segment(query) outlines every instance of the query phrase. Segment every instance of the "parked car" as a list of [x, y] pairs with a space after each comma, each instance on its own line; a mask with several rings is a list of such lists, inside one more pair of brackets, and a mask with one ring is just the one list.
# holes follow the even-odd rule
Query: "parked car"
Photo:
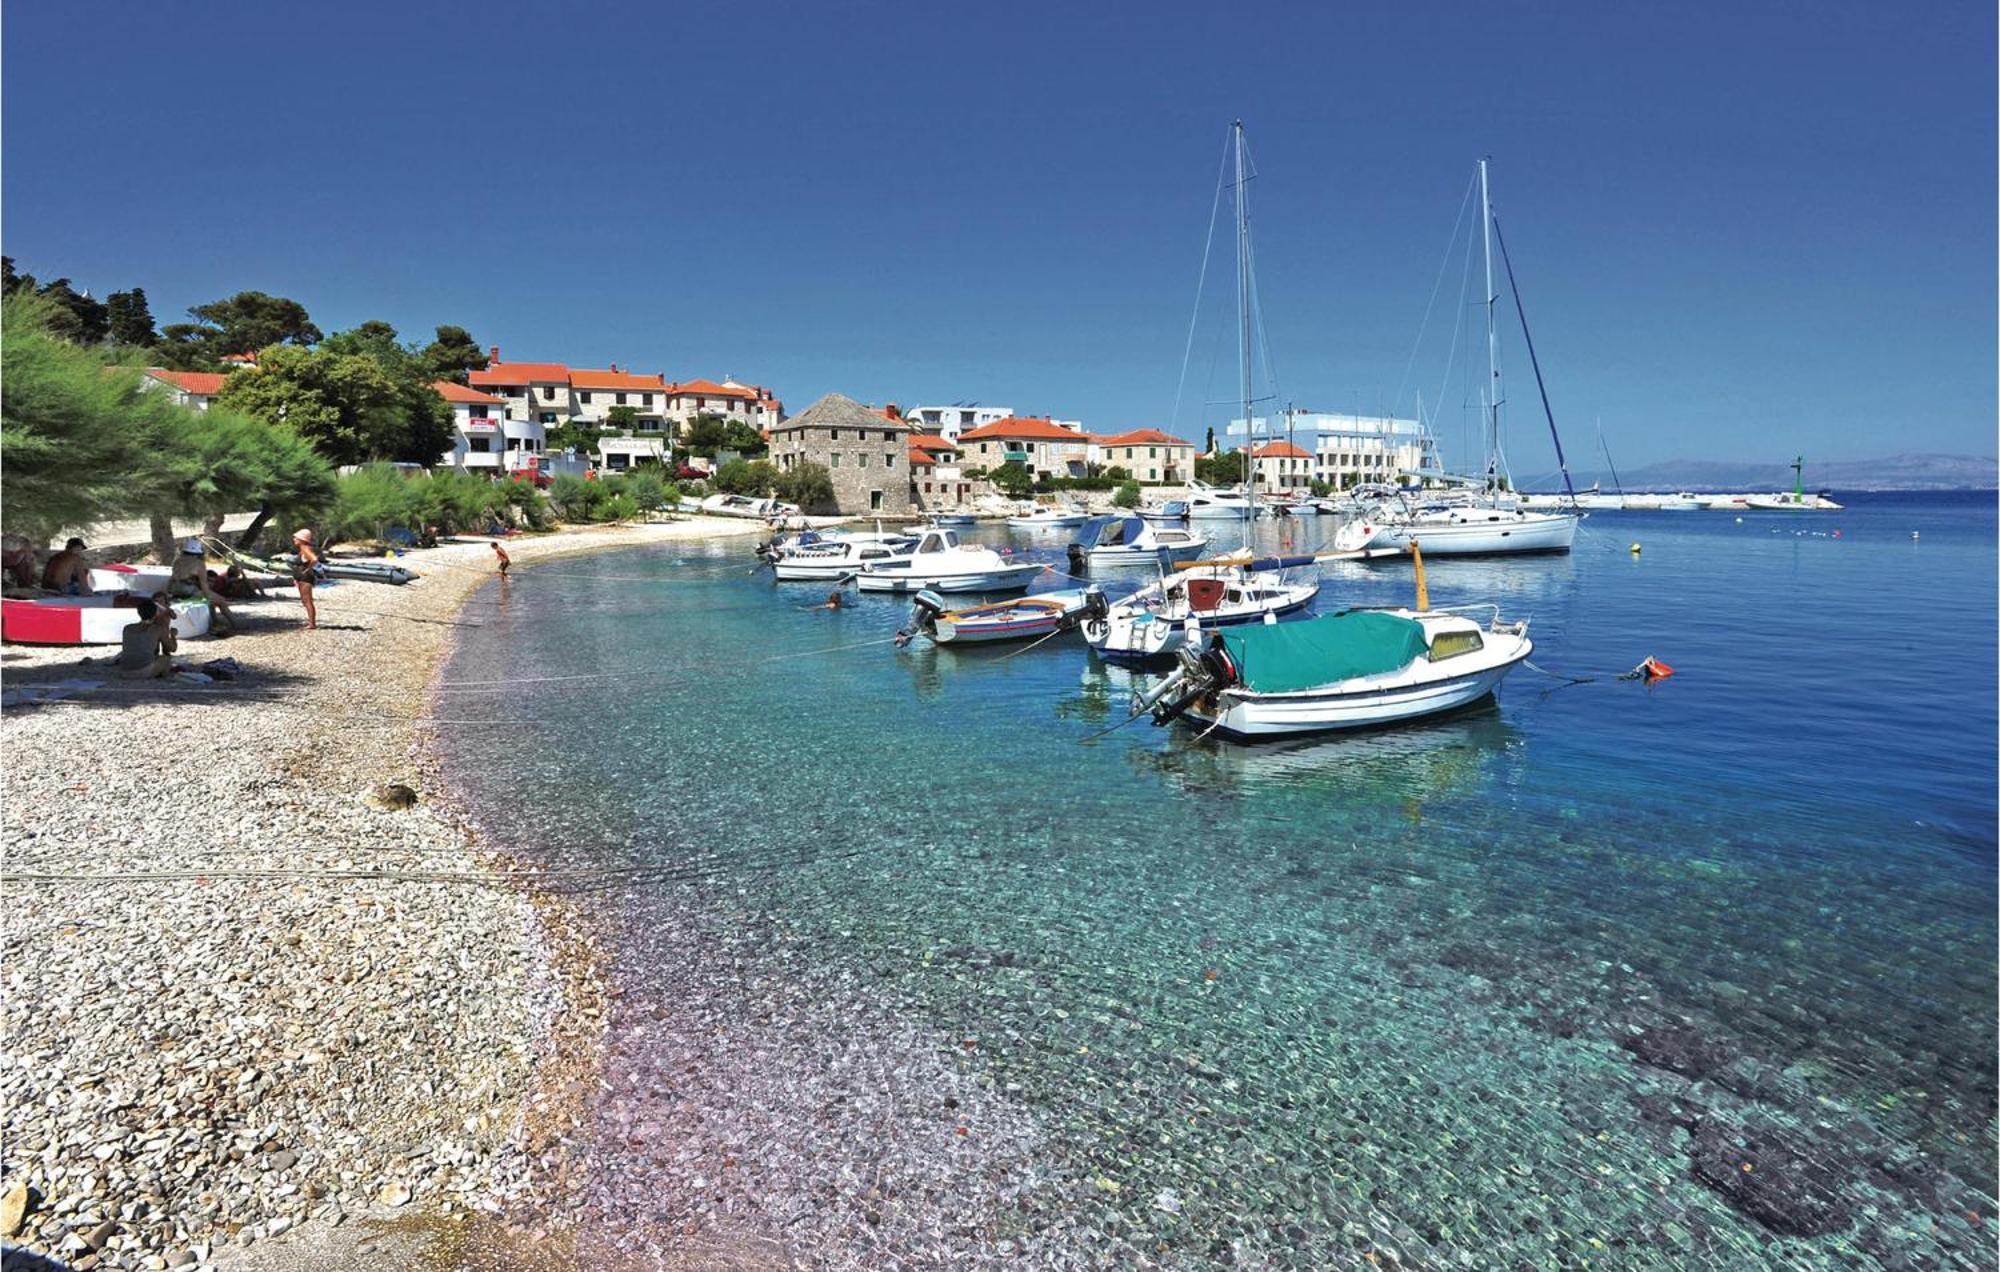
[[539, 468], [524, 468], [512, 470], [509, 475], [512, 480], [531, 482], [536, 488], [546, 489], [552, 484], [553, 478], [548, 472]]

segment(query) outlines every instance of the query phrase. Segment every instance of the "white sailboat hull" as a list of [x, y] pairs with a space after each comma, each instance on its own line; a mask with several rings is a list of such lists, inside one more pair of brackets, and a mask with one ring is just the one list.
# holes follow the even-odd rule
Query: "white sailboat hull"
[[[1498, 511], [1476, 508], [1453, 512], [1448, 518], [1374, 526], [1364, 523], [1342, 527], [1335, 546], [1345, 548], [1407, 550], [1412, 539], [1420, 543], [1426, 557], [1548, 553], [1565, 553], [1571, 551], [1579, 519], [1575, 516]], [[1356, 537], [1361, 542], [1345, 542]]]

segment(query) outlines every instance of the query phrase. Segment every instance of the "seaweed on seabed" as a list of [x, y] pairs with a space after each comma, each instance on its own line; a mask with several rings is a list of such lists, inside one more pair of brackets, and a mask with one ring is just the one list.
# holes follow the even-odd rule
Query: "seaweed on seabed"
[[1770, 1125], [1731, 1124], [1711, 1115], [1695, 1126], [1689, 1151], [1693, 1178], [1720, 1194], [1735, 1209], [1776, 1233], [1811, 1238], [1846, 1229], [1853, 1223], [1854, 1205], [1845, 1194], [1851, 1181], [1835, 1161], [1829, 1147], [1809, 1137]]

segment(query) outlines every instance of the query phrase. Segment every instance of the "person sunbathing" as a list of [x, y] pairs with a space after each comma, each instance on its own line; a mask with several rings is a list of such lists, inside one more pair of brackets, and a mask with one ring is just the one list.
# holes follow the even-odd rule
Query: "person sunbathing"
[[121, 649], [113, 669], [122, 677], [137, 679], [158, 678], [171, 674], [177, 642], [171, 607], [160, 604], [149, 598], [140, 601], [136, 608], [137, 621], [123, 627]]
[[172, 568], [168, 589], [171, 596], [186, 599], [200, 598], [207, 601], [211, 608], [211, 634], [222, 637], [232, 634], [236, 625], [235, 616], [223, 597], [209, 586], [205, 562], [205, 550], [200, 538], [190, 538], [184, 542]]

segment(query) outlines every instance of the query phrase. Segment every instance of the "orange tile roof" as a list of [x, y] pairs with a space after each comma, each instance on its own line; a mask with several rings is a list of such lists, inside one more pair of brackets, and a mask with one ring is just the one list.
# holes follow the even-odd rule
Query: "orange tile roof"
[[1075, 442], [1086, 442], [1088, 438], [1086, 434], [1056, 425], [1048, 418], [1023, 417], [1011, 417], [960, 434], [961, 442], [989, 439], [1015, 438]]
[[940, 434], [916, 434], [910, 438], [912, 446], [935, 452], [939, 451], [954, 452], [960, 448]]
[[485, 370], [472, 370], [468, 378], [473, 386], [502, 386], [544, 382], [567, 382], [570, 377], [570, 370], [564, 363], [494, 362]]
[[669, 391], [676, 395], [691, 395], [711, 397], [736, 397], [754, 400], [760, 395], [755, 390], [748, 388], [727, 386], [706, 380], [697, 379], [692, 381], [677, 383], [669, 386]]
[[663, 374], [643, 375], [612, 369], [571, 369], [569, 375], [572, 386], [578, 389], [664, 391], [667, 387]]
[[1291, 443], [1282, 441], [1272, 441], [1255, 450], [1255, 454], [1257, 458], [1274, 457], [1301, 458], [1309, 459], [1313, 458], [1312, 453], [1304, 450]]
[[936, 466], [937, 458], [927, 451], [913, 446], [909, 452], [909, 461], [913, 467]]
[[1099, 439], [1101, 444], [1107, 446], [1161, 445], [1193, 449], [1194, 444], [1152, 428], [1143, 428], [1122, 434]]
[[226, 354], [222, 360], [231, 363], [253, 366], [257, 364], [258, 359], [256, 353]]
[[227, 373], [181, 371], [153, 368], [147, 372], [151, 377], [169, 384], [189, 394], [203, 396], [213, 396], [219, 392], [228, 378]]
[[501, 398], [483, 393], [450, 381], [441, 380], [433, 382], [433, 388], [448, 402], [472, 404], [493, 405], [505, 404]]

